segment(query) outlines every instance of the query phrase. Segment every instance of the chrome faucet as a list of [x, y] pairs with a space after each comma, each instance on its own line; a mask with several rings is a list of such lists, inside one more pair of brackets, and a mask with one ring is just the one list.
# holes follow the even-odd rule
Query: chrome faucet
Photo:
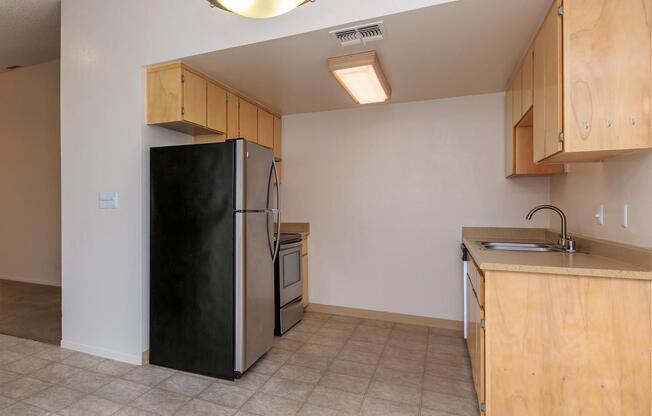
[[560, 216], [561, 224], [561, 232], [560, 237], [558, 241], [558, 245], [565, 251], [571, 253], [576, 252], [575, 246], [575, 242], [572, 238], [568, 236], [567, 231], [567, 220], [566, 216], [562, 210], [555, 206], [551, 205], [540, 205], [533, 208], [526, 216], [526, 220], [531, 220], [533, 215], [538, 211], [543, 209], [547, 209], [551, 210], [555, 212]]

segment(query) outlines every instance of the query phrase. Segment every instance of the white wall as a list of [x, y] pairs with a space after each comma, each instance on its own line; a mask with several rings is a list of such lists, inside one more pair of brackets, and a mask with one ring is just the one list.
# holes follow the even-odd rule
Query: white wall
[[[209, 8], [204, 0], [63, 0], [61, 45], [62, 227], [63, 346], [127, 361], [140, 362], [142, 351], [148, 349], [148, 183], [147, 150], [149, 146], [188, 142], [188, 137], [159, 128], [144, 126], [145, 102], [144, 65], [304, 32], [445, 2], [449, 0], [326, 0], [307, 5], [287, 15], [267, 20], [250, 20]], [[98, 210], [97, 195], [101, 191], [117, 191], [120, 195], [120, 209], [112, 211]]]
[[531, 207], [549, 201], [549, 178], [505, 179], [503, 173], [503, 93], [401, 104], [361, 107], [356, 109], [287, 116], [283, 120], [284, 203], [285, 221], [307, 221], [311, 223], [309, 270], [311, 302], [458, 320], [462, 320], [462, 294], [460, 238], [462, 226], [548, 226], [548, 217], [541, 214], [531, 223], [523, 218]]
[[59, 82], [59, 60], [0, 73], [0, 278], [42, 284], [59, 286], [61, 281], [60, 141]]
[[[608, 159], [602, 162], [569, 165], [569, 171], [567, 175], [555, 177], [551, 183], [551, 202], [564, 210], [568, 217], [570, 231], [589, 236], [642, 246], [652, 247], [652, 154], [649, 150], [637, 153]], [[605, 218], [604, 225], [599, 225], [594, 218], [600, 204], [605, 204]], [[621, 227], [623, 204], [629, 204], [629, 228]]]

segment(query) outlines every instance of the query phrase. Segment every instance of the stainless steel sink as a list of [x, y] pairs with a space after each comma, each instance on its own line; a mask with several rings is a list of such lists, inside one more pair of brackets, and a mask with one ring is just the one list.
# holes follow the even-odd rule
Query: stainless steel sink
[[536, 252], [565, 252], [560, 246], [555, 244], [537, 243], [511, 242], [482, 242], [481, 245], [485, 248], [491, 250], [521, 251]]

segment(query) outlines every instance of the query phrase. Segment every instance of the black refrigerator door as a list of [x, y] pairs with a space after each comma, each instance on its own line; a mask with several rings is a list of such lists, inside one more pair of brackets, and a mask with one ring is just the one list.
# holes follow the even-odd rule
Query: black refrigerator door
[[150, 258], [150, 360], [152, 364], [215, 377], [234, 379], [234, 271], [235, 143], [226, 143], [152, 148], [150, 152], [151, 159]]

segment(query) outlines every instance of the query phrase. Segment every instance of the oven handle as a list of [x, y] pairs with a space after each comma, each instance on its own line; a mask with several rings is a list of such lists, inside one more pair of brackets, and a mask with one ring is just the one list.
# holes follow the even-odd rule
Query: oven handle
[[280, 247], [281, 227], [281, 217], [280, 194], [281, 193], [278, 172], [275, 159], [272, 158], [272, 165], [275, 178], [276, 190], [277, 224], [276, 229], [276, 246], [272, 258], [272, 262], [275, 262], [279, 252]]

